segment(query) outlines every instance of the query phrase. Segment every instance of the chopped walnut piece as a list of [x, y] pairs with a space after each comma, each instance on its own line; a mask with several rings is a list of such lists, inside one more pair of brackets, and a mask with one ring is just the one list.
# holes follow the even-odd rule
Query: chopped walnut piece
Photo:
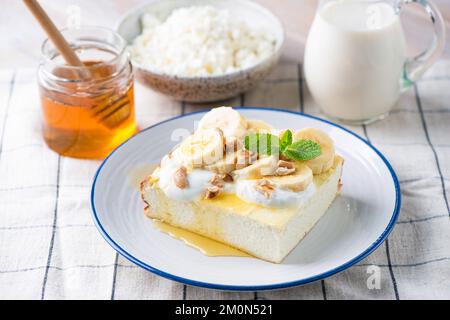
[[287, 161], [283, 160], [279, 160], [277, 165], [278, 167], [275, 172], [275, 174], [279, 176], [283, 176], [291, 174], [295, 172], [296, 171], [294, 163]]
[[211, 186], [207, 188], [207, 190], [205, 194], [205, 199], [210, 199], [216, 196], [217, 196], [224, 186], [225, 182], [231, 182], [233, 181], [232, 177], [228, 174], [216, 174], [210, 179], [209, 184], [210, 182]]
[[211, 186], [207, 188], [205, 195], [205, 199], [211, 199], [218, 195], [221, 189], [220, 187], [216, 186]]
[[295, 168], [295, 164], [292, 162], [287, 161], [283, 160], [279, 160], [278, 163], [278, 167], [281, 167], [289, 169]]
[[255, 190], [262, 194], [267, 198], [270, 199], [272, 196], [275, 189], [275, 186], [270, 180], [266, 179], [261, 179], [260, 181], [256, 183], [255, 188]]
[[226, 182], [233, 182], [233, 177], [229, 174], [223, 174], [223, 181]]
[[266, 179], [261, 179], [258, 183], [258, 185], [262, 186], [271, 187], [273, 190], [275, 186], [270, 180]]
[[219, 187], [217, 188], [222, 188], [224, 186], [224, 182], [223, 177], [225, 175], [219, 174], [215, 174], [210, 180], [209, 182], [214, 186]]
[[181, 189], [184, 189], [188, 187], [189, 186], [189, 182], [187, 178], [187, 169], [184, 167], [180, 167], [179, 169], [175, 171], [173, 178], [176, 186]]
[[229, 174], [215, 174], [210, 180], [209, 182], [213, 185], [217, 186], [221, 188], [223, 187], [225, 182], [233, 182], [233, 179], [231, 175]]

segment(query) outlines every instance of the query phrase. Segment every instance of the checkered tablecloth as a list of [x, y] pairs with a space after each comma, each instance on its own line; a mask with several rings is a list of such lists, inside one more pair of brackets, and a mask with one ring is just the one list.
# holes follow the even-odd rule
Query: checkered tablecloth
[[[41, 115], [34, 70], [0, 70], [0, 298], [43, 299], [261, 299], [360, 299], [373, 298], [377, 299], [450, 298], [450, 61], [441, 61], [411, 90], [404, 95], [390, 117], [373, 125], [349, 128], [364, 137], [382, 151], [391, 162], [401, 182], [403, 203], [399, 221], [388, 240], [370, 256], [357, 265], [327, 279], [299, 287], [278, 291], [240, 293], [216, 291], [186, 286], [154, 275], [135, 266], [117, 254], [100, 236], [92, 222], [89, 203], [90, 185], [99, 162], [78, 160], [61, 157], [47, 148], [41, 136]], [[278, 107], [318, 115], [318, 109], [305, 88], [300, 65], [283, 61], [268, 79], [257, 88], [240, 97], [227, 101], [229, 105], [263, 106]], [[136, 92], [138, 121], [141, 128], [180, 114], [207, 107], [175, 102], [138, 85]], [[370, 275], [380, 272], [380, 286], [373, 288]]]

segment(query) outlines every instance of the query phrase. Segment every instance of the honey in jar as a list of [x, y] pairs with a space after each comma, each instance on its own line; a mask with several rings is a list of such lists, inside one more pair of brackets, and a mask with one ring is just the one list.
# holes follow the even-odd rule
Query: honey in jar
[[48, 146], [61, 155], [79, 158], [102, 159], [125, 140], [132, 136], [137, 130], [135, 119], [133, 75], [132, 68], [127, 54], [124, 40], [114, 32], [103, 28], [84, 28], [76, 30], [67, 30], [62, 33], [71, 45], [85, 66], [81, 67], [68, 66], [54, 48], [50, 42], [46, 41], [43, 46], [43, 61], [40, 66], [38, 74], [40, 94], [43, 113], [43, 136]]

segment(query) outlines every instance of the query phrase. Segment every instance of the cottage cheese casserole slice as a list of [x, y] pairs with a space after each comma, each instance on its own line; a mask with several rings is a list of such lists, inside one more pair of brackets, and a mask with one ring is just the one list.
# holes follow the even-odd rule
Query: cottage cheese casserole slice
[[314, 226], [325, 213], [340, 191], [343, 158], [335, 154], [334, 143], [326, 133], [316, 128], [307, 128], [278, 130], [263, 121], [246, 119], [230, 107], [220, 107], [209, 112], [202, 118], [196, 131], [162, 159], [160, 165], [141, 184], [142, 198], [146, 204], [146, 216], [218, 241], [270, 262], [280, 263]]

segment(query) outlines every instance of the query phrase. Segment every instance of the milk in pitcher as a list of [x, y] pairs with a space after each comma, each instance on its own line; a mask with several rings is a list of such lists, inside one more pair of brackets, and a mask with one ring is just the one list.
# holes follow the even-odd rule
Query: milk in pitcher
[[404, 34], [399, 18], [392, 6], [384, 2], [342, 0], [327, 3], [319, 9], [309, 35], [305, 53], [305, 74], [308, 86], [313, 97], [325, 113], [334, 118], [351, 122], [368, 122], [388, 113], [396, 103], [400, 95], [402, 74], [406, 58]]

